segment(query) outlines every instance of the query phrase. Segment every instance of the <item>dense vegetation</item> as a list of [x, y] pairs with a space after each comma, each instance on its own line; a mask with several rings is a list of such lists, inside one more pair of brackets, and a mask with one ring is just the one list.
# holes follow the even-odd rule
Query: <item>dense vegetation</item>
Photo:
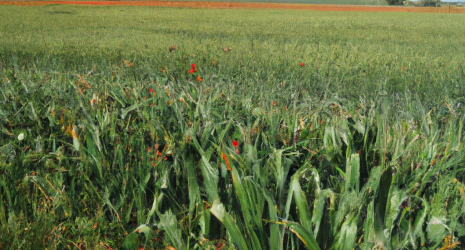
[[138, 7], [93, 7], [59, 6], [31, 7], [2, 6], [0, 11], [0, 243], [2, 248], [21, 249], [135, 249], [139, 246], [149, 249], [306, 249], [451, 249], [465, 243], [463, 130], [465, 92], [464, 19], [463, 15], [255, 10], [215, 10]]

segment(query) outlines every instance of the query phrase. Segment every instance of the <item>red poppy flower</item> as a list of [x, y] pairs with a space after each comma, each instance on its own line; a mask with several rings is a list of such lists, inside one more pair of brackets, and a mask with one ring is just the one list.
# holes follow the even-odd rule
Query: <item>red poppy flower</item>
[[196, 66], [193, 62], [191, 66], [195, 73], [197, 70]]
[[300, 64], [299, 62], [300, 66], [303, 66], [301, 67], [305, 66], [304, 63], [300, 62]]
[[189, 69], [190, 74], [193, 74], [194, 73], [194, 69]]
[[234, 140], [232, 143], [233, 143], [233, 145], [236, 149], [236, 153], [239, 154], [239, 149], [237, 148], [238, 144], [238, 142]]

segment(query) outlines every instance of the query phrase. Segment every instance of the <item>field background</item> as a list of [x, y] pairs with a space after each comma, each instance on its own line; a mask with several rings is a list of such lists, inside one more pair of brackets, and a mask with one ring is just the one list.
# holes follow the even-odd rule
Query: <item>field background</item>
[[[240, 0], [236, 1], [222, 1], [225, 2], [254, 2], [275, 3], [294, 3], [315, 4], [326, 4], [347, 5], [364, 5], [387, 6], [387, 5], [386, 1], [378, 0], [272, 0], [268, 1], [264, 0], [253, 0], [247, 1], [243, 0]], [[142, 0], [132, 0], [135, 1], [144, 1]], [[91, 0], [82, 0], [85, 1], [93, 1]], [[188, 1], [195, 1], [193, 0], [185, 0]], [[173, 0], [167, 0], [170, 1], [175, 1]], [[209, 1], [214, 1], [212, 0], [206, 0]], [[41, 0], [44, 1], [48, 1], [46, 0]]]
[[[374, 5], [378, 6], [387, 5], [386, 1], [370, 0], [347, 0], [349, 1], [341, 0], [268, 0], [270, 1], [262, 0], [254, 0], [250, 1], [241, 0], [237, 1], [224, 1], [227, 2], [254, 2], [275, 3], [293, 3], [314, 4], [326, 4], [347, 5]], [[195, 1], [193, 0], [187, 0], [190, 1]]]
[[144, 1], [139, 1], [0, 1], [0, 5], [31, 6], [41, 6], [57, 4], [66, 5], [88, 5], [109, 6], [113, 5], [122, 6], [142, 6], [165, 7], [190, 8], [213, 9], [235, 9], [239, 8], [244, 9], [286, 9], [303, 10], [326, 11], [345, 11], [368, 12], [402, 12], [425, 13], [447, 13], [452, 14], [465, 13], [465, 8], [456, 6], [444, 5], [441, 7], [421, 7], [421, 8], [409, 6], [381, 6], [378, 1], [373, 4], [358, 4], [354, 2], [346, 2], [346, 4], [327, 4], [305, 3], [298, 3], [294, 2], [290, 3], [266, 2], [254, 2], [236, 1], [232, 2], [222, 1]]
[[[174, 56], [166, 50], [171, 46], [179, 47], [183, 53], [191, 54], [209, 66], [216, 68], [223, 65], [219, 70], [226, 75], [236, 75], [241, 67], [248, 69], [240, 71], [239, 77], [253, 81], [262, 81], [266, 84], [294, 81], [325, 82], [331, 77], [330, 89], [343, 97], [355, 97], [362, 93], [368, 97], [373, 93], [370, 89], [379, 86], [398, 91], [407, 89], [421, 95], [423, 100], [438, 100], [444, 97], [445, 91], [453, 97], [460, 96], [464, 89], [448, 88], [461, 81], [460, 70], [465, 60], [460, 56], [464, 53], [462, 15], [435, 14], [369, 13], [356, 12], [352, 13], [304, 11], [207, 10], [177, 9], [150, 7], [122, 7], [60, 6], [56, 5], [33, 8], [20, 8], [12, 6], [3, 6], [0, 18], [4, 19], [0, 41], [4, 51], [34, 55], [39, 54], [62, 55], [57, 71], [67, 71], [67, 65], [76, 64], [79, 70], [90, 70], [93, 66], [104, 65], [116, 59], [115, 55], [151, 68], [160, 66], [158, 60], [165, 61]], [[300, 60], [309, 66], [303, 71], [295, 67]], [[225, 57], [222, 47], [232, 47], [233, 51]], [[35, 57], [36, 63], [40, 63], [43, 57]], [[22, 56], [16, 60], [33, 60]], [[14, 11], [15, 15], [7, 15], [8, 11]], [[272, 75], [280, 75], [278, 79]]]
[[[69, 6], [55, 5], [24, 7], [4, 5], [0, 9], [0, 195], [1, 246], [14, 249], [120, 248], [175, 249], [199, 248], [210, 249], [281, 249], [300, 248], [369, 249], [376, 248], [435, 249], [465, 242], [464, 197], [464, 166], [463, 131], [465, 92], [465, 15], [419, 13], [324, 12], [296, 10], [201, 9], [119, 6]], [[232, 143], [233, 139], [239, 142], [238, 152]], [[190, 74], [193, 62], [198, 72]]]

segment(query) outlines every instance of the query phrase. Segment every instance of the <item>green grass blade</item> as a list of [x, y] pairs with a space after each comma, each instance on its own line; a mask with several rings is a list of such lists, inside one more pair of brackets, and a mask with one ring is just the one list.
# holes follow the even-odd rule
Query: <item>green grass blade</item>
[[217, 200], [215, 200], [210, 211], [215, 217], [223, 223], [230, 234], [232, 238], [232, 240], [236, 245], [239, 250], [247, 250], [249, 249], [245, 240], [242, 234], [237, 226], [233, 221], [230, 214], [228, 214], [225, 210], [224, 205]]
[[294, 223], [289, 223], [287, 224], [291, 232], [295, 234], [304, 244], [307, 248], [308, 249], [316, 250], [320, 250], [320, 249], [316, 241], [313, 237], [310, 232], [309, 232], [301, 225]]

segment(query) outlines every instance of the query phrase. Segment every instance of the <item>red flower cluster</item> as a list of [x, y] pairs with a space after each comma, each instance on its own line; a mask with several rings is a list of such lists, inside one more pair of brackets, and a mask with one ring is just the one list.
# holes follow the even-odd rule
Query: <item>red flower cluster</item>
[[[162, 152], [163, 153], [167, 147], [167, 145], [166, 144], [161, 153], [158, 149], [159, 146], [157, 142], [154, 147], [154, 150], [156, 150], [156, 155], [152, 163], [152, 158], [150, 156], [150, 161], [154, 167], [158, 166], [155, 164], [157, 163], [159, 158], [157, 157], [160, 157], [161, 161], [165, 160], [166, 161], [168, 159], [165, 155], [162, 160], [161, 157], [163, 156]], [[152, 152], [152, 148], [150, 147], [148, 147], [147, 150], [148, 153]], [[168, 153], [167, 156], [169, 156]]]
[[196, 65], [193, 63], [192, 63], [190, 71], [189, 69], [190, 74], [192, 74], [197, 71]]
[[[197, 69], [195, 64], [193, 62], [191, 65], [191, 69], [189, 69], [189, 73], [192, 74], [194, 74], [194, 72], [197, 72]], [[194, 77], [197, 76], [196, 80], [199, 82], [203, 81], [204, 80], [200, 77], [201, 76], [197, 74], [195, 75], [194, 76]]]

